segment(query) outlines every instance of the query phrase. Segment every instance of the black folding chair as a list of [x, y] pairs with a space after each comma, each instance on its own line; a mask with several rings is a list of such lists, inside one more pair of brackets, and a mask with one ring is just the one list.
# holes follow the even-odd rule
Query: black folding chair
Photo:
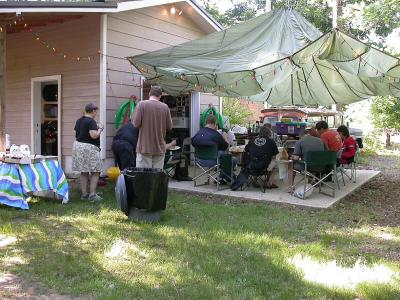
[[246, 166], [248, 177], [247, 188], [251, 185], [259, 185], [264, 194], [271, 174], [271, 172], [267, 170], [269, 165], [268, 161], [268, 157], [264, 156], [258, 157], [250, 157], [246, 152]]

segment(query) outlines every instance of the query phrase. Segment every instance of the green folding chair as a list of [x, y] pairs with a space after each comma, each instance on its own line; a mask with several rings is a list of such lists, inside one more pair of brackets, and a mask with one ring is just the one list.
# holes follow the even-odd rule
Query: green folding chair
[[[229, 186], [233, 183], [234, 179], [234, 172], [232, 159], [232, 155], [230, 154], [224, 154], [220, 156], [218, 160], [219, 163], [220, 177], [221, 178], [225, 180]], [[219, 189], [219, 185], [218, 183], [217, 189]]]
[[[195, 156], [194, 177], [193, 176], [194, 187], [199, 186], [196, 181], [203, 176], [207, 176], [207, 181], [206, 185], [210, 183], [210, 179], [217, 184], [217, 190], [219, 187], [219, 168], [218, 153], [218, 149], [217, 145], [213, 146], [195, 147]], [[202, 163], [203, 160], [210, 161], [215, 161], [215, 164], [211, 165]], [[198, 167], [200, 169], [200, 173], [201, 174], [197, 175], [197, 171]]]
[[[319, 192], [326, 195], [334, 197], [335, 195], [335, 185], [338, 181], [336, 166], [337, 162], [337, 153], [333, 151], [309, 151], [304, 154], [303, 160], [295, 161], [303, 165], [304, 169], [302, 170], [293, 170], [302, 176], [302, 179], [294, 185], [292, 187], [293, 192], [296, 187], [302, 184], [304, 188], [300, 197], [296, 192], [294, 195], [302, 199], [305, 199], [307, 192], [315, 187], [318, 187]], [[334, 178], [335, 183], [332, 185], [325, 180], [331, 176]], [[322, 190], [323, 187], [327, 187], [333, 193], [329, 194]], [[309, 177], [314, 182], [307, 187]], [[330, 168], [331, 166], [332, 168], [328, 173], [322, 174]]]
[[[359, 150], [358, 147], [354, 157], [352, 159], [351, 158], [347, 164], [341, 164], [339, 168], [343, 181], [344, 181], [344, 177], [346, 177], [351, 181], [354, 183], [356, 183], [357, 175], [357, 167], [359, 152]], [[348, 174], [348, 171], [350, 171], [350, 174]]]

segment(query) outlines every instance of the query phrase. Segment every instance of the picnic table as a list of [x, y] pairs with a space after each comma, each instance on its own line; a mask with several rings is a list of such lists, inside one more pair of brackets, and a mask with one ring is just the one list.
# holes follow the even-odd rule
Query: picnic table
[[29, 164], [20, 164], [0, 162], [0, 204], [23, 209], [29, 209], [28, 201], [31, 196], [38, 192], [52, 191], [61, 198], [63, 203], [67, 203], [69, 200], [69, 194], [68, 183], [64, 173], [57, 159], [51, 159]]

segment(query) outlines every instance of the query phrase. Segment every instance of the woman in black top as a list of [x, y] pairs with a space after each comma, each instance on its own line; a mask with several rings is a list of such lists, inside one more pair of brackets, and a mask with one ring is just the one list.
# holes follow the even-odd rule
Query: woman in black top
[[[77, 120], [74, 128], [76, 140], [73, 145], [72, 156], [72, 170], [80, 173], [81, 195], [81, 199], [87, 199], [91, 201], [100, 201], [103, 199], [98, 195], [96, 193], [97, 184], [102, 168], [102, 162], [100, 154], [100, 135], [104, 128], [103, 124], [97, 124], [94, 119], [98, 112], [98, 108], [94, 103], [90, 103], [85, 106], [85, 112], [83, 116]], [[89, 192], [88, 193], [89, 172], [91, 176]]]

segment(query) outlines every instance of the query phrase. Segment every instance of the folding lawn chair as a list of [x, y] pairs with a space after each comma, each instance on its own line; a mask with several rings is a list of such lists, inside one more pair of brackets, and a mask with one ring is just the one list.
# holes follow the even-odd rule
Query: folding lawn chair
[[[267, 159], [265, 156], [259, 157], [253, 157], [247, 156], [248, 158], [247, 168], [248, 178], [247, 187], [248, 187], [253, 184], [259, 185], [261, 189], [262, 192], [265, 193], [266, 187], [270, 177], [271, 173], [268, 169], [269, 164], [266, 164]], [[261, 166], [258, 169], [257, 166]]]
[[[319, 192], [326, 195], [334, 197], [335, 195], [335, 184], [338, 181], [336, 165], [337, 163], [337, 153], [333, 151], [309, 151], [304, 154], [304, 160], [295, 161], [299, 163], [305, 168], [302, 170], [298, 170], [294, 169], [295, 172], [303, 176], [301, 180], [292, 186], [292, 190], [295, 190], [295, 187], [303, 183], [304, 188], [300, 196], [296, 192], [294, 195], [304, 200], [308, 192], [315, 187], [318, 187]], [[322, 192], [322, 187], [326, 187], [333, 191], [331, 195], [323, 191]], [[334, 178], [335, 183], [332, 185], [327, 182], [328, 177]], [[307, 186], [309, 177], [313, 182], [313, 183]]]
[[[217, 145], [214, 146], [195, 147], [195, 161], [193, 183], [194, 181], [194, 186], [198, 186], [196, 180], [204, 176], [207, 176], [207, 184], [210, 184], [210, 179], [217, 184], [217, 190], [219, 186], [219, 168], [218, 153], [218, 149]], [[197, 176], [197, 168], [201, 169], [201, 173]]]
[[[234, 181], [234, 171], [233, 167], [232, 155], [230, 154], [223, 154], [218, 158], [220, 173], [220, 179], [223, 179], [230, 186]], [[219, 186], [219, 184], [217, 188], [218, 190]]]
[[182, 160], [174, 158], [172, 151], [169, 151], [169, 158], [164, 161], [164, 166], [163, 168], [167, 175], [172, 179], [175, 173], [176, 167], [180, 162]]
[[[207, 181], [206, 185], [210, 183], [210, 178], [217, 186], [218, 191], [220, 186], [220, 181], [222, 178], [230, 184], [233, 182], [233, 171], [232, 156], [229, 154], [224, 154], [218, 157], [218, 149], [216, 145], [215, 146], [199, 147], [195, 147], [195, 160], [194, 175], [193, 179], [194, 183], [194, 186], [198, 186], [197, 181], [200, 177], [207, 176]], [[201, 169], [201, 173], [197, 176], [197, 168]]]
[[188, 159], [190, 164], [193, 158], [194, 154], [195, 153], [191, 151], [191, 139], [192, 138], [188, 137], [184, 139], [182, 143], [182, 155], [186, 156]]
[[[357, 148], [357, 150], [354, 157], [350, 159], [349, 159], [347, 164], [340, 164], [339, 169], [340, 172], [343, 179], [343, 182], [345, 176], [350, 179], [353, 183], [356, 183], [357, 172], [357, 166], [359, 151]], [[350, 170], [350, 175], [348, 174], [348, 170]]]

